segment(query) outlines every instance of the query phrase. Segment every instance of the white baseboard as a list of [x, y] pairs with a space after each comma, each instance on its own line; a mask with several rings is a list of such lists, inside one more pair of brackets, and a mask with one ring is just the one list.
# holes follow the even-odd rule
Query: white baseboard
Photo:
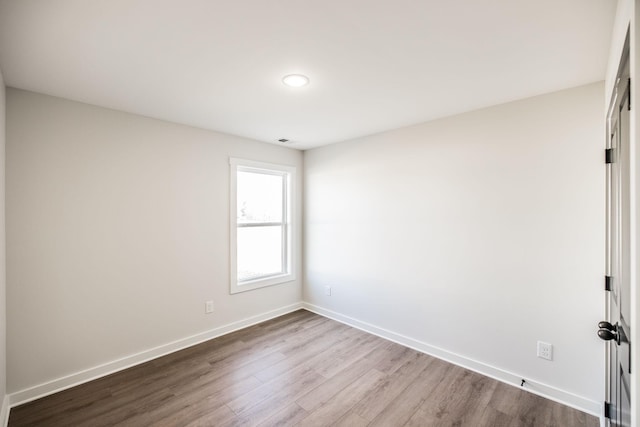
[[[5, 400], [7, 407], [14, 407], [28, 402], [90, 381], [146, 362], [157, 358], [201, 343], [232, 332], [303, 308], [302, 303], [297, 303], [253, 316], [215, 328], [211, 330], [175, 341], [135, 354], [88, 369], [10, 394]], [[3, 412], [6, 407], [3, 404]]]
[[8, 423], [9, 415], [9, 396], [5, 395], [6, 396], [2, 396], [2, 400], [0, 408], [0, 425], [3, 427], [7, 427]]
[[375, 335], [465, 368], [513, 386], [520, 388], [549, 399], [601, 418], [602, 412], [602, 407], [601, 403], [554, 387], [549, 385], [531, 380], [526, 377], [525, 387], [520, 387], [523, 376], [471, 359], [443, 349], [356, 319], [309, 303], [304, 302], [302, 305], [304, 309]]

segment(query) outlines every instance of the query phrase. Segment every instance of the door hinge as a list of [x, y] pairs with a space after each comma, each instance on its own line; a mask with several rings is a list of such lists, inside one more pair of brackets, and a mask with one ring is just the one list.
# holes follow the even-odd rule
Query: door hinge
[[605, 401], [604, 404], [604, 417], [610, 419], [611, 415], [611, 407], [610, 403]]
[[628, 78], [628, 88], [629, 92], [628, 97], [628, 111], [631, 111], [631, 78]]
[[611, 291], [611, 283], [612, 277], [607, 275], [606, 277], [605, 275], [605, 291]]
[[605, 150], [605, 162], [606, 164], [610, 164], [613, 163], [613, 148], [608, 148], [606, 149]]

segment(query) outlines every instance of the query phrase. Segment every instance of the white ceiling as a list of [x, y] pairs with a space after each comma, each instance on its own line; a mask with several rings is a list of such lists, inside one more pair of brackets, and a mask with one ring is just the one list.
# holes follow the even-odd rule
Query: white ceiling
[[[280, 138], [290, 138], [292, 147], [304, 149], [383, 131], [508, 101], [598, 81], [604, 79], [616, 4], [615, 0], [132, 0], [0, 0], [0, 65], [7, 85], [129, 112], [274, 143]], [[282, 75], [304, 72], [312, 82], [302, 90], [285, 87], [281, 82]]]

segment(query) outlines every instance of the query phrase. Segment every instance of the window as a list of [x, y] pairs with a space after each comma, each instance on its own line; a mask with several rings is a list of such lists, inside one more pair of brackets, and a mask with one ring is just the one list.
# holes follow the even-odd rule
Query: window
[[292, 240], [293, 225], [292, 199], [295, 169], [290, 167], [231, 158], [230, 193], [230, 213], [231, 231], [230, 242], [231, 274], [230, 293], [236, 293], [295, 280], [292, 259]]

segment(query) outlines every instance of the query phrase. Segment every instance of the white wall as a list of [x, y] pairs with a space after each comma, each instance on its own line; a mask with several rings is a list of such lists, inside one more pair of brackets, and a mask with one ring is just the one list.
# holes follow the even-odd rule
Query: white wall
[[5, 399], [6, 395], [6, 284], [5, 251], [5, 182], [5, 163], [4, 159], [5, 153], [5, 89], [3, 77], [0, 70], [0, 424], [4, 422], [5, 413], [8, 409], [8, 400]]
[[[302, 152], [294, 150], [9, 88], [7, 92], [7, 206], [8, 392], [13, 393], [208, 330], [299, 302], [302, 294], [299, 281], [234, 295], [229, 295], [229, 156], [302, 167]], [[204, 315], [204, 302], [213, 299], [216, 310], [212, 315]]]
[[[305, 301], [319, 308], [405, 336], [447, 354], [494, 367], [482, 371], [510, 373], [557, 391], [555, 398], [574, 394], [580, 397], [572, 403], [596, 413], [603, 398], [603, 347], [594, 330], [603, 313], [604, 224], [603, 83], [599, 83], [503, 105], [305, 152]], [[554, 344], [554, 359], [552, 363], [535, 357], [537, 339]], [[325, 285], [332, 285], [332, 296], [324, 295]]]

